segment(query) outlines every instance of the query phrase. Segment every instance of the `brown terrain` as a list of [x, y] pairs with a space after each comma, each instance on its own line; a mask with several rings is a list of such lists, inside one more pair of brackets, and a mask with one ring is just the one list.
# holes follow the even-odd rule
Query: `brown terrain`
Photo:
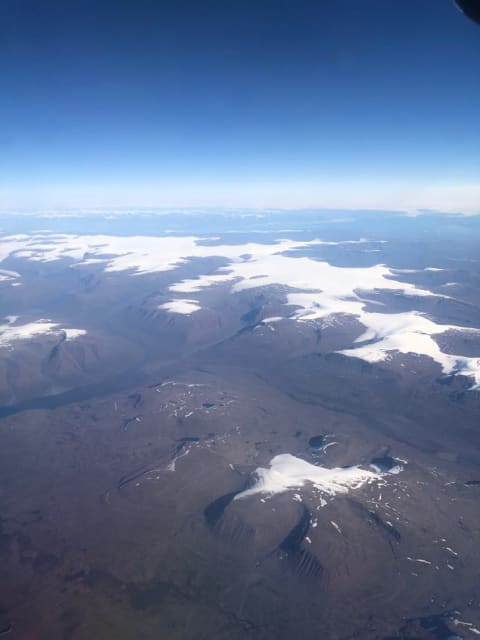
[[[461, 375], [444, 376], [439, 365], [426, 357], [400, 352], [384, 362], [372, 363], [338, 354], [364, 332], [352, 316], [338, 316], [335, 322], [282, 320], [264, 324], [264, 318], [291, 314], [282, 286], [255, 288], [233, 294], [222, 284], [195, 294], [203, 309], [189, 316], [158, 309], [168, 298], [169, 284], [216, 269], [217, 259], [192, 260], [172, 271], [133, 277], [127, 273], [107, 273], [95, 265], [71, 269], [67, 260], [45, 263], [10, 257], [1, 267], [22, 273], [22, 288], [2, 284], [2, 314], [33, 318], [53, 318], [63, 326], [85, 328], [86, 334], [69, 341], [61, 329], [0, 348], [0, 634], [18, 640], [156, 640], [332, 638], [394, 640], [474, 638], [480, 633], [480, 509], [480, 392], [472, 390], [472, 379]], [[380, 465], [381, 480], [335, 496], [323, 495], [310, 484], [274, 495], [258, 494], [235, 501], [235, 495], [254, 482], [254, 471], [285, 452], [326, 468]], [[404, 279], [440, 292], [448, 279], [457, 281], [454, 299], [420, 298], [414, 307], [440, 322], [480, 328], [478, 264], [464, 262], [447, 272], [406, 273]], [[478, 334], [453, 331], [438, 338], [443, 352], [480, 358]], [[380, 290], [369, 297], [394, 313], [411, 308], [411, 299]], [[328, 259], [338, 264], [363, 260], [365, 256], [340, 249]], [[408, 262], [399, 242], [382, 255], [383, 261]], [[413, 264], [426, 249], [412, 247]], [[388, 473], [393, 464], [401, 465], [398, 473]]]

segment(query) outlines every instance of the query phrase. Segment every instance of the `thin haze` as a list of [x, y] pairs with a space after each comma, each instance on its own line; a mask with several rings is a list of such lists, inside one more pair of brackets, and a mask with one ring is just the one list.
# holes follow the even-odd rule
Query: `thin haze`
[[214, 206], [247, 207], [337, 207], [480, 212], [480, 28], [460, 14], [450, 0], [399, 1], [395, 0], [158, 0], [104, 1], [3, 0], [0, 10], [1, 82], [0, 117], [0, 209], [31, 207]]

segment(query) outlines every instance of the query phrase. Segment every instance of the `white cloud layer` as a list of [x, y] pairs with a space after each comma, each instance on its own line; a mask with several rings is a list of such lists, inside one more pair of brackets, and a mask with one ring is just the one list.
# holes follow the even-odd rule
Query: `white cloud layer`
[[324, 180], [320, 179], [315, 181], [291, 182], [246, 182], [204, 183], [181, 182], [158, 184], [128, 184], [34, 185], [6, 188], [0, 188], [0, 210], [6, 211], [21, 208], [42, 208], [66, 209], [75, 208], [172, 207], [193, 208], [216, 207], [287, 208], [372, 209], [414, 212], [426, 209], [448, 213], [480, 214], [480, 186], [479, 182], [458, 184], [443, 182], [405, 180], [401, 181], [385, 180], [378, 181]]

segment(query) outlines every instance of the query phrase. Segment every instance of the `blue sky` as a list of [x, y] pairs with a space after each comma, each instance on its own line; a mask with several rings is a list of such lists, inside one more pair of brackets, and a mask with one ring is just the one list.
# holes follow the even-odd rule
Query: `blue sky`
[[450, 0], [207, 0], [65, 1], [3, 0], [0, 10], [0, 209], [23, 207], [220, 206], [382, 208], [480, 211], [480, 28], [461, 15]]

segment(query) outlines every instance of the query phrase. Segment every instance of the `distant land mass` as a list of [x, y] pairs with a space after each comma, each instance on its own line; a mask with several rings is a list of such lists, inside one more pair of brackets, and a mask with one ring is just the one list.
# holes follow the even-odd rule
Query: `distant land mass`
[[427, 213], [418, 216], [372, 211], [159, 211], [103, 212], [72, 211], [0, 216], [0, 560], [0, 634], [19, 639], [210, 639], [467, 640], [480, 636], [479, 536], [480, 526], [480, 217]]

